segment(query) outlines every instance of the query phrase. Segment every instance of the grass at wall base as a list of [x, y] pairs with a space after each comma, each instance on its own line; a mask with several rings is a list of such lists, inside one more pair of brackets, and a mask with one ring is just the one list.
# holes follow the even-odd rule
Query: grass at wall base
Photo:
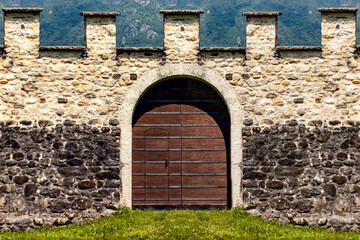
[[253, 217], [241, 209], [231, 210], [194, 211], [186, 210], [163, 211], [137, 210], [131, 211], [127, 209], [122, 209], [111, 216], [102, 218], [98, 221], [94, 222], [87, 222], [80, 226], [71, 225], [64, 227], [56, 227], [49, 229], [43, 228], [27, 232], [11, 233], [0, 233], [0, 240], [9, 239], [119, 239], [352, 239], [360, 240], [360, 233], [349, 232], [335, 232], [318, 228], [312, 229], [305, 227], [299, 227], [291, 225], [283, 226], [275, 222], [267, 222], [258, 217]]

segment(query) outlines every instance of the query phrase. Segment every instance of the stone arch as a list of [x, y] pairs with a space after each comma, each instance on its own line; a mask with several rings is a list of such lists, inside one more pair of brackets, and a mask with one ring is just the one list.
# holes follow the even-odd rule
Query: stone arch
[[126, 95], [121, 107], [119, 119], [120, 119], [121, 133], [120, 143], [121, 187], [120, 191], [121, 195], [120, 206], [131, 208], [132, 174], [132, 120], [134, 111], [138, 102], [146, 91], [157, 82], [167, 78], [182, 76], [195, 78], [205, 82], [217, 90], [227, 106], [230, 115], [231, 127], [231, 137], [230, 142], [231, 154], [230, 158], [231, 176], [232, 207], [241, 207], [243, 203], [242, 196], [242, 166], [243, 162], [242, 157], [242, 121], [241, 106], [235, 92], [224, 78], [212, 70], [196, 64], [190, 64], [181, 63], [177, 64], [168, 64], [158, 68], [152, 69], [136, 81], [132, 87]]

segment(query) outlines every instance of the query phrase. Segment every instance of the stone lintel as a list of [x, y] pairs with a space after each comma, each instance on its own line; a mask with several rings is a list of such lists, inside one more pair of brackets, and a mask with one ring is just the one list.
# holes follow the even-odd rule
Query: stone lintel
[[117, 52], [163, 52], [164, 48], [160, 47], [118, 47], [117, 50]]
[[244, 16], [259, 17], [275, 16], [279, 16], [283, 14], [280, 12], [244, 12], [243, 14]]
[[119, 13], [117, 12], [81, 12], [80, 15], [85, 16], [89, 16], [100, 17], [105, 16], [103, 17], [113, 16], [115, 17], [119, 15]]
[[237, 52], [244, 53], [246, 52], [246, 48], [244, 47], [203, 47], [199, 49], [201, 50], [199, 51], [204, 52]]
[[2, 8], [2, 11], [5, 13], [39, 13], [43, 11], [43, 8]]
[[160, 14], [169, 15], [197, 15], [202, 14], [205, 12], [202, 10], [160, 10], [159, 12]]
[[277, 46], [276, 49], [278, 51], [322, 51], [321, 46]]
[[319, 8], [318, 11], [322, 13], [348, 13], [353, 12], [355, 13], [359, 10], [356, 8]]
[[40, 46], [40, 51], [84, 51], [86, 50], [85, 46]]

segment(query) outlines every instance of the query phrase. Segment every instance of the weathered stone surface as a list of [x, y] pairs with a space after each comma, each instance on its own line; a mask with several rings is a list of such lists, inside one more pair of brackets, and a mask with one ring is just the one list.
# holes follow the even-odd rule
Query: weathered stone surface
[[17, 161], [25, 159], [24, 158], [24, 154], [20, 152], [16, 153], [13, 154], [13, 159]]
[[284, 183], [279, 181], [270, 181], [266, 182], [266, 184], [267, 188], [276, 189], [282, 189], [284, 187]]
[[307, 220], [304, 218], [295, 218], [290, 222], [296, 225], [304, 226], [308, 224]]
[[244, 121], [244, 125], [249, 126], [253, 125], [253, 119], [245, 119]]
[[0, 197], [0, 208], [4, 208], [5, 207], [6, 201], [5, 197]]
[[83, 181], [78, 184], [78, 185], [80, 189], [92, 189], [96, 187], [96, 182], [94, 181]]
[[65, 104], [69, 102], [70, 101], [66, 98], [58, 98], [58, 103], [61, 104]]
[[337, 193], [336, 188], [334, 184], [327, 184], [324, 186], [324, 190], [326, 194], [330, 196], [335, 197]]
[[29, 83], [22, 85], [22, 88], [21, 88], [23, 91], [30, 92], [36, 91], [38, 88], [35, 84], [31, 83]]
[[100, 180], [109, 179], [119, 179], [119, 174], [115, 172], [103, 172], [96, 174], [96, 179]]
[[320, 226], [322, 226], [326, 225], [328, 220], [326, 219], [328, 218], [322, 217], [324, 218], [320, 218], [317, 220], [317, 224]]
[[54, 225], [59, 226], [66, 225], [70, 223], [70, 220], [67, 218], [56, 218], [54, 222]]
[[[29, 206], [48, 210], [53, 213], [64, 213], [72, 209], [79, 211], [94, 208], [101, 210], [101, 204], [116, 205], [113, 201], [119, 202], [119, 198], [114, 198], [109, 188], [111, 184], [119, 189], [119, 153], [116, 142], [119, 138], [118, 134], [111, 135], [111, 131], [102, 132], [84, 128], [72, 121], [68, 121], [63, 125], [54, 125], [44, 121], [42, 123], [30, 121], [30, 125], [25, 125], [21, 130], [12, 126], [0, 129], [0, 145], [4, 142], [6, 147], [4, 151], [9, 159], [4, 166], [6, 167], [1, 175], [0, 181], [12, 182], [17, 185], [3, 185], [0, 190], [4, 201], [0, 204], [2, 208], [11, 209], [18, 209], [18, 206]], [[93, 206], [91, 200], [82, 200], [81, 195], [75, 186], [89, 196], [92, 190], [96, 188], [100, 191], [107, 191], [100, 197], [93, 195], [98, 204]], [[14, 197], [20, 201], [9, 201], [5, 200], [16, 193], [21, 195]], [[35, 205], [33, 201], [37, 198], [41, 199], [41, 204]], [[100, 174], [101, 181], [96, 179], [96, 174]], [[47, 168], [40, 170], [39, 164]], [[113, 181], [105, 184], [101, 180]], [[111, 163], [106, 159], [113, 159]], [[75, 178], [79, 179], [75, 183]], [[16, 137], [16, 141], [12, 138]]]
[[92, 205], [92, 201], [89, 199], [78, 199], [74, 200], [71, 204], [71, 208], [75, 210], [84, 210], [89, 209]]
[[43, 226], [44, 224], [44, 220], [41, 218], [35, 217], [33, 221], [36, 226]]
[[330, 217], [328, 221], [329, 224], [334, 227], [341, 227], [350, 225], [354, 223], [354, 219], [352, 218], [347, 217], [347, 216], [334, 215]]
[[341, 185], [345, 184], [347, 182], [347, 178], [344, 176], [333, 176], [332, 179], [333, 182], [338, 184]]
[[310, 202], [307, 200], [297, 200], [292, 203], [292, 208], [297, 210], [297, 212], [302, 213], [306, 213], [310, 212], [313, 207], [313, 206], [312, 202]]
[[110, 118], [109, 123], [111, 126], [115, 126], [119, 125], [119, 120], [117, 119], [111, 119]]
[[314, 197], [320, 195], [321, 195], [321, 191], [319, 189], [315, 188], [311, 187], [313, 188], [309, 188], [303, 189], [301, 191], [301, 195], [302, 193], [303, 197], [308, 198]]
[[31, 225], [32, 224], [32, 220], [30, 216], [23, 215], [21, 216], [14, 216], [7, 219], [7, 224], [17, 226], [21, 228], [19, 229], [25, 229]]
[[17, 184], [21, 185], [29, 181], [29, 177], [27, 176], [15, 176], [14, 178], [14, 182]]
[[286, 199], [280, 198], [276, 198], [278, 199], [274, 199], [270, 200], [270, 206], [273, 208], [277, 210], [283, 210], [290, 209], [290, 204]]
[[[284, 211], [296, 214], [301, 214], [309, 226], [336, 226], [335, 229], [339, 229], [348, 224], [342, 223], [337, 225], [333, 222], [329, 222], [330, 217], [326, 215], [326, 220], [311, 216], [315, 215], [317, 208], [337, 209], [342, 208], [354, 208], [353, 203], [342, 202], [334, 206], [334, 202], [340, 194], [345, 194], [349, 200], [357, 190], [354, 183], [358, 181], [358, 173], [354, 173], [354, 168], [349, 165], [354, 155], [358, 156], [355, 152], [355, 142], [359, 141], [358, 130], [347, 128], [338, 129], [335, 127], [343, 123], [333, 123], [334, 128], [330, 127], [323, 128], [324, 122], [316, 120], [305, 126], [290, 120], [287, 124], [276, 125], [271, 128], [262, 126], [258, 129], [254, 126], [244, 138], [244, 180], [243, 184], [246, 194], [245, 202], [252, 202], [251, 207], [259, 211], [263, 209], [262, 202], [267, 202], [271, 210]], [[300, 221], [299, 216], [295, 223], [303, 226], [304, 222]], [[259, 171], [265, 175], [258, 175]], [[285, 223], [289, 221], [280, 220]], [[294, 223], [293, 218], [289, 219]], [[348, 149], [345, 153], [344, 149]]]
[[27, 197], [34, 195], [37, 191], [38, 189], [37, 185], [33, 184], [27, 184], [24, 189], [24, 196]]
[[343, 152], [341, 152], [337, 154], [337, 159], [340, 160], [344, 161], [348, 159], [348, 154]]
[[266, 174], [259, 172], [246, 172], [244, 175], [244, 179], [260, 179], [262, 180], [266, 179]]
[[68, 202], [64, 200], [54, 200], [49, 203], [49, 210], [50, 208], [51, 212], [58, 213], [62, 213], [68, 210], [70, 207]]

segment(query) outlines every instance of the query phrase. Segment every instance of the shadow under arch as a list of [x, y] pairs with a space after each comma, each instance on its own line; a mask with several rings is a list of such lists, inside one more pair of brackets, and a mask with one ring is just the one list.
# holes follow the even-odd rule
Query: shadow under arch
[[138, 99], [134, 108], [133, 109], [133, 113], [132, 113], [133, 115], [138, 105], [141, 100], [148, 92], [150, 90], [157, 85], [167, 81], [170, 80], [176, 79], [180, 80], [183, 79], [194, 80], [202, 83], [213, 89], [213, 91], [214, 91], [218, 94], [219, 98], [221, 98], [225, 105], [229, 114], [230, 114], [230, 110], [223, 96], [218, 90], [218, 89], [208, 82], [203, 80], [203, 79], [189, 75], [172, 75], [174, 76], [167, 77], [160, 79], [156, 82], [147, 87]]
[[120, 146], [120, 150], [121, 186], [120, 191], [121, 193], [120, 206], [132, 208], [132, 202], [131, 198], [132, 192], [132, 129], [133, 117], [136, 107], [140, 100], [151, 88], [154, 84], [174, 78], [188, 78], [197, 80], [205, 83], [213, 88], [223, 100], [227, 107], [230, 115], [231, 126], [230, 129], [230, 148], [231, 154], [230, 158], [231, 178], [231, 202], [232, 208], [243, 206], [242, 193], [242, 109], [234, 90], [224, 78], [217, 73], [210, 69], [196, 64], [180, 63], [169, 64], [150, 70], [138, 79], [126, 95], [122, 104], [119, 117], [121, 129]]

